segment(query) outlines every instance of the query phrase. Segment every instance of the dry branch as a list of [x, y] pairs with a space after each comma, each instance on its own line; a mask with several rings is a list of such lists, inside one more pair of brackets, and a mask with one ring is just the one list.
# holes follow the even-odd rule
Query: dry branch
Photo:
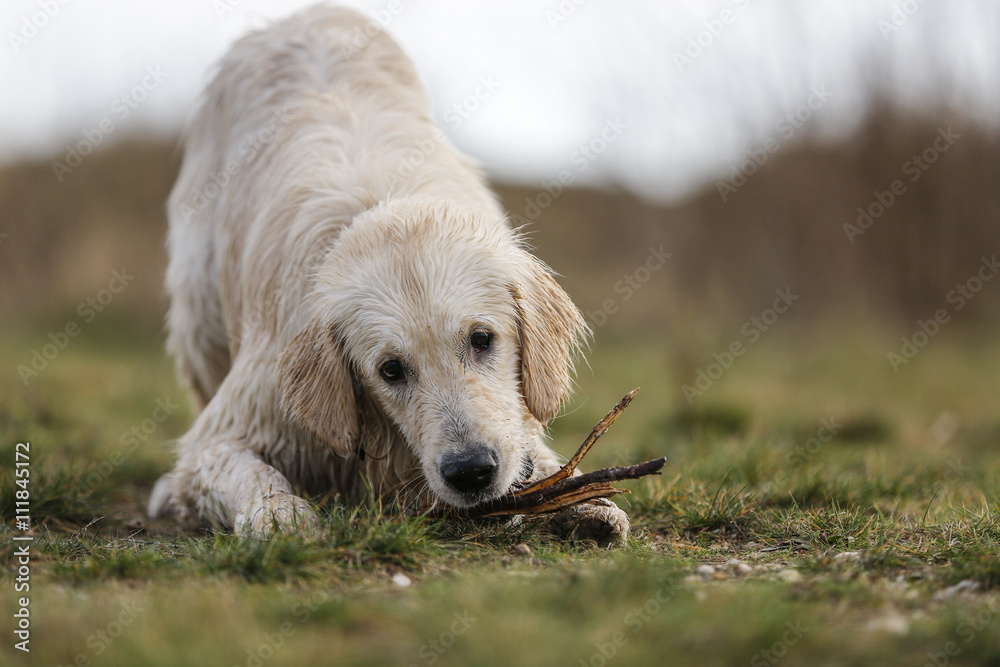
[[638, 465], [608, 468], [574, 476], [580, 463], [595, 443], [610, 427], [631, 402], [639, 388], [629, 393], [598, 423], [572, 458], [554, 474], [493, 501], [469, 508], [449, 508], [439, 513], [443, 516], [456, 516], [468, 518], [540, 514], [559, 511], [598, 498], [605, 498], [629, 491], [612, 487], [613, 482], [658, 474], [666, 462], [665, 458], [654, 459]]

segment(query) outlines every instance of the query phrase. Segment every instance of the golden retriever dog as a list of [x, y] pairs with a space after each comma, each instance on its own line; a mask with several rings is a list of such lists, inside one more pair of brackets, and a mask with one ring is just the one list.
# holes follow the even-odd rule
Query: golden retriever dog
[[[187, 132], [184, 163], [169, 201], [168, 346], [201, 411], [179, 443], [176, 467], [158, 481], [150, 499], [149, 514], [230, 527], [240, 534], [258, 537], [315, 526], [317, 518], [302, 494], [337, 494], [346, 502], [362, 502], [373, 494], [425, 507], [435, 502], [463, 508], [507, 494], [513, 485], [552, 474], [560, 463], [545, 443], [544, 425], [557, 415], [570, 390], [573, 358], [588, 331], [579, 311], [510, 225], [479, 170], [447, 141], [429, 117], [429, 102], [412, 63], [391, 39], [358, 13], [340, 8], [314, 7], [239, 40], [223, 59]], [[630, 530], [626, 514], [608, 500], [570, 509], [569, 526], [598, 528], [616, 542]]]

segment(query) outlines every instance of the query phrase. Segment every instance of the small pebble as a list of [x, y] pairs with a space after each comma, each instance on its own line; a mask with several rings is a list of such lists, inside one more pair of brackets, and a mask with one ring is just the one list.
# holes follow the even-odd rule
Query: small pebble
[[800, 581], [802, 577], [798, 571], [790, 568], [786, 568], [778, 572], [778, 578], [787, 583], [794, 583]]
[[525, 557], [532, 557], [532, 552], [530, 548], [526, 543], [520, 543], [515, 546], [514, 550], [514, 554], [518, 556]]
[[752, 571], [752, 568], [746, 563], [737, 559], [732, 559], [726, 563], [726, 567], [730, 574], [740, 576], [748, 574]]
[[909, 633], [910, 626], [909, 621], [898, 612], [894, 610], [884, 611], [882, 616], [872, 619], [867, 625], [868, 630], [874, 632], [883, 632], [898, 635], [905, 635]]
[[856, 551], [846, 551], [834, 555], [834, 560], [859, 560], [861, 556], [860, 552]]
[[406, 587], [411, 586], [412, 582], [410, 578], [404, 574], [398, 573], [392, 576], [391, 581], [398, 586], [402, 587]]
[[696, 574], [703, 577], [710, 577], [715, 574], [715, 569], [710, 565], [700, 565], [696, 570]]
[[974, 592], [979, 589], [979, 584], [976, 580], [966, 579], [950, 587], [937, 592], [933, 597], [936, 600], [948, 599], [960, 593], [967, 592]]

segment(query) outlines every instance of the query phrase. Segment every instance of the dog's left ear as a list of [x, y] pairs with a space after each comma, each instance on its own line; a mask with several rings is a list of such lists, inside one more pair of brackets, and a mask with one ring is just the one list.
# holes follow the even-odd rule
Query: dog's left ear
[[278, 366], [282, 395], [281, 404], [284, 411], [293, 421], [303, 427], [317, 440], [341, 456], [346, 457], [353, 452], [360, 428], [350, 371], [340, 343], [332, 329], [313, 322], [292, 340], [280, 356]]
[[515, 284], [510, 286], [518, 311], [521, 355], [521, 370], [522, 390], [527, 407], [539, 422], [546, 423], [557, 415], [563, 403], [571, 392], [573, 363], [574, 357], [589, 334], [589, 330], [579, 310], [541, 262], [528, 254], [526, 265], [528, 269]]

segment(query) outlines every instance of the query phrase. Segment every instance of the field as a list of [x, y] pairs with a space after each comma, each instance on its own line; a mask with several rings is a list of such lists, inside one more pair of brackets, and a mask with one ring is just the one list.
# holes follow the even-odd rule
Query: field
[[[348, 508], [318, 497], [326, 528], [315, 540], [281, 536], [266, 543], [243, 543], [224, 533], [184, 534], [169, 523], [150, 524], [143, 510], [152, 483], [170, 464], [169, 441], [183, 432], [193, 416], [163, 351], [158, 322], [109, 312], [75, 336], [26, 387], [14, 370], [65, 324], [59, 320], [7, 326], [0, 341], [0, 462], [0, 502], [5, 520], [0, 536], [5, 583], [0, 598], [8, 624], [22, 596], [30, 595], [31, 655], [16, 650], [10, 631], [0, 646], [0, 663], [28, 665], [475, 665], [746, 664], [752, 665], [999, 664], [1000, 492], [996, 379], [1000, 373], [1000, 342], [956, 327], [944, 330], [895, 374], [885, 359], [899, 337], [857, 323], [775, 327], [689, 405], [679, 388], [695, 376], [676, 362], [676, 350], [661, 338], [599, 336], [580, 375], [576, 400], [551, 429], [557, 449], [568, 455], [619, 396], [641, 384], [636, 401], [585, 461], [585, 469], [659, 455], [670, 457], [663, 477], [629, 484], [632, 494], [619, 500], [633, 518], [634, 536], [625, 548], [611, 551], [555, 539], [539, 524], [510, 527], [397, 516], [391, 507]], [[36, 540], [30, 548], [30, 593], [13, 591], [18, 568], [13, 523], [15, 442], [30, 441], [30, 502]]]
[[[712, 188], [670, 205], [656, 205], [618, 191], [574, 190], [561, 193], [537, 219], [523, 219], [543, 194], [529, 187], [499, 186], [501, 198], [597, 330], [574, 400], [551, 428], [556, 449], [568, 456], [617, 399], [638, 385], [639, 397], [584, 462], [584, 470], [660, 456], [670, 458], [662, 477], [628, 484], [633, 493], [619, 499], [633, 519], [634, 536], [625, 548], [610, 551], [553, 538], [543, 523], [512, 527], [400, 517], [393, 507], [344, 508], [331, 498], [313, 498], [326, 520], [322, 536], [245, 544], [224, 533], [186, 534], [169, 522], [150, 523], [143, 510], [153, 483], [171, 464], [170, 442], [187, 429], [193, 417], [162, 346], [165, 203], [180, 157], [172, 141], [123, 140], [93, 155], [62, 183], [46, 161], [0, 166], [0, 370], [0, 558], [6, 575], [0, 601], [6, 619], [0, 665], [221, 665], [386, 664], [705, 665], [1000, 664], [1000, 504], [1000, 413], [997, 409], [1000, 341], [995, 334], [1000, 291], [989, 282], [895, 372], [886, 357], [948, 301], [949, 289], [972, 278], [997, 243], [999, 137], [965, 128], [963, 142], [855, 244], [844, 238], [843, 226], [943, 122], [878, 114], [847, 145], [804, 144], [781, 154], [727, 202]], [[16, 524], [16, 443], [30, 441], [30, 503], [34, 543], [23, 575]], [[752, 341], [742, 328], [788, 288], [802, 299]], [[22, 597], [29, 599], [31, 655], [16, 650], [12, 632]], [[118, 271], [134, 277], [109, 303], [89, 305]], [[654, 275], [638, 273], [655, 250], [673, 254]], [[638, 287], [625, 295], [614, 287], [631, 273]], [[739, 340], [746, 352], [730, 360], [725, 353]]]

